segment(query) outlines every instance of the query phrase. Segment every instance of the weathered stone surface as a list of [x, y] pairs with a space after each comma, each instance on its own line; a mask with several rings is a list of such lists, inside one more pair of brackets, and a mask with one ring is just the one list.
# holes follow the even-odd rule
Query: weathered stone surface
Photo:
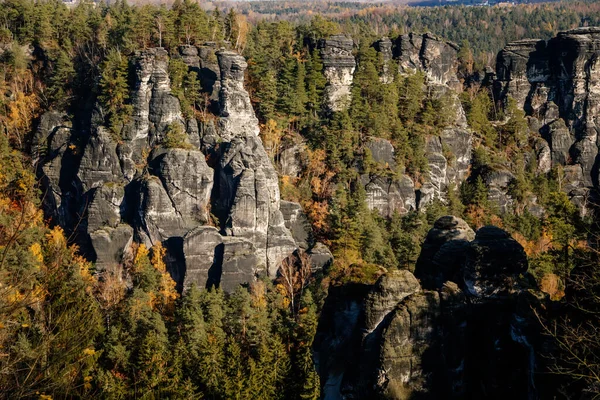
[[381, 365], [378, 372], [377, 384], [381, 387], [381, 391], [391, 398], [408, 400], [417, 396], [433, 395], [436, 391], [431, 372], [440, 367], [439, 352], [439, 337], [440, 332], [437, 323], [440, 314], [439, 301], [439, 296], [437, 292], [424, 292], [412, 296], [400, 303], [398, 307], [390, 317], [390, 323], [382, 330], [382, 340], [380, 348]]
[[278, 154], [277, 161], [280, 174], [294, 178], [299, 177], [307, 164], [307, 158], [305, 146], [302, 144], [293, 144], [288, 147], [286, 147]]
[[533, 144], [533, 148], [535, 153], [536, 159], [536, 169], [537, 173], [542, 174], [548, 173], [552, 167], [552, 153], [549, 145], [547, 141], [541, 138], [535, 138]]
[[67, 115], [53, 111], [49, 111], [42, 115], [37, 129], [34, 134], [31, 146], [32, 158], [36, 166], [41, 185], [45, 195], [43, 199], [43, 206], [47, 216], [51, 217], [56, 222], [62, 225], [66, 225], [67, 217], [63, 208], [63, 195], [61, 187], [61, 178], [64, 178], [62, 171], [65, 153], [67, 152], [71, 135], [71, 123], [68, 119]]
[[384, 37], [379, 40], [375, 42], [373, 46], [381, 55], [383, 62], [383, 69], [381, 73], [380, 78], [381, 82], [387, 84], [393, 82], [393, 75], [390, 70], [392, 57], [393, 57], [392, 46], [392, 41], [388, 37]]
[[427, 75], [431, 82], [460, 90], [459, 85], [460, 84], [456, 75], [458, 47], [454, 44], [443, 40], [429, 33], [423, 35], [412, 33], [398, 36], [395, 48], [395, 54], [400, 61], [400, 73], [409, 73], [418, 70], [423, 70]]
[[[534, 357], [539, 335], [539, 325], [527, 322], [535, 319], [529, 306], [535, 303], [521, 275], [526, 275], [527, 263], [522, 247], [504, 231], [495, 227], [481, 228], [476, 235], [463, 221], [448, 215], [438, 220], [423, 246], [423, 253], [433, 249], [442, 254], [446, 247], [462, 243], [456, 265], [458, 269], [432, 291], [421, 290], [415, 278], [407, 271], [397, 271], [382, 277], [371, 287], [349, 285], [332, 288], [326, 300], [314, 343], [315, 357], [323, 386], [323, 398], [328, 399], [360, 399], [383, 398], [405, 399], [424, 398], [439, 399], [489, 398], [491, 393], [493, 398], [537, 398], [536, 383], [538, 366]], [[439, 258], [440, 265], [453, 262], [450, 256], [443, 254]]]
[[265, 271], [270, 277], [274, 278], [281, 262], [297, 248], [291, 234], [284, 225], [284, 219], [279, 208], [280, 198], [277, 174], [258, 136], [258, 122], [251, 105], [249, 96], [243, 86], [244, 72], [247, 66], [243, 57], [233, 52], [219, 51], [217, 55], [219, 62], [221, 77], [219, 132], [221, 140], [218, 170], [219, 205], [221, 209], [225, 232], [230, 236], [236, 236], [248, 239], [253, 243], [260, 267], [258, 272]]
[[222, 259], [223, 245], [223, 239], [216, 228], [207, 226], [200, 226], [187, 233], [183, 238], [183, 251], [185, 259], [185, 272], [179, 276], [176, 282], [181, 282], [184, 289], [189, 287], [193, 284], [200, 288], [218, 284], [221, 278], [221, 265]]
[[321, 270], [325, 270], [333, 264], [334, 259], [333, 255], [327, 246], [321, 242], [317, 242], [307, 253], [311, 262], [311, 266], [313, 271]]
[[137, 182], [139, 190], [135, 204], [135, 223], [137, 239], [144, 243], [148, 247], [152, 247], [154, 244], [161, 243], [173, 236], [177, 236], [181, 237], [188, 231], [196, 225], [194, 222], [183, 218], [181, 214], [177, 212], [169, 195], [163, 186], [159, 178], [154, 176], [148, 176]]
[[225, 292], [232, 292], [241, 284], [249, 283], [255, 280], [257, 269], [259, 262], [252, 242], [244, 238], [228, 237], [223, 237], [223, 254], [220, 280], [219, 285]]
[[381, 276], [365, 300], [365, 305], [364, 332], [370, 333], [377, 328], [384, 318], [388, 314], [395, 309], [396, 305], [405, 298], [421, 290], [419, 283], [412, 273], [406, 270], [397, 270]]
[[546, 139], [550, 145], [551, 149], [552, 166], [565, 165], [569, 162], [569, 150], [573, 144], [574, 140], [562, 119], [557, 119], [542, 128], [542, 134]]
[[283, 215], [285, 221], [285, 225], [291, 233], [294, 240], [299, 248], [303, 250], [306, 250], [310, 248], [314, 245], [314, 239], [311, 225], [301, 205], [297, 203], [282, 200], [280, 203], [280, 209]]
[[514, 175], [509, 171], [504, 169], [489, 169], [483, 173], [483, 179], [488, 189], [488, 198], [491, 203], [497, 206], [502, 213], [509, 211], [513, 204], [513, 200], [508, 193], [509, 184], [515, 179]]
[[[536, 85], [543, 84], [548, 78], [550, 73], [550, 69], [547, 56], [545, 50], [545, 42], [537, 39], [527, 39], [514, 42], [509, 44], [498, 54], [496, 67], [497, 79], [497, 85], [500, 92], [499, 98], [505, 98], [509, 96], [516, 100], [518, 107], [522, 109], [527, 107], [526, 103], [531, 103], [530, 92]], [[532, 65], [530, 59], [534, 60]]]
[[108, 183], [96, 189], [93, 195], [93, 198], [88, 207], [87, 229], [89, 234], [104, 226], [114, 228], [121, 222], [121, 210], [125, 194], [124, 187], [118, 184]]
[[450, 127], [443, 130], [440, 136], [443, 152], [446, 148], [448, 152], [446, 175], [446, 185], [452, 184], [457, 188], [467, 177], [472, 157], [472, 133], [466, 129], [458, 127]]
[[396, 166], [395, 155], [395, 150], [393, 146], [389, 140], [381, 138], [372, 138], [366, 143], [365, 147], [368, 149], [373, 160], [377, 163], [390, 168], [390, 169], [395, 170]]
[[600, 28], [586, 27], [559, 33], [556, 37], [548, 41], [528, 40], [509, 44], [499, 53], [497, 66], [498, 78], [496, 85], [496, 98], [507, 104], [509, 96], [515, 98], [518, 106], [522, 107], [528, 114], [539, 115], [543, 118], [542, 134], [549, 143], [552, 151], [552, 165], [580, 164], [583, 171], [583, 181], [586, 186], [593, 186], [598, 150], [597, 140], [599, 127], [598, 120], [600, 113], [600, 76], [597, 72], [597, 54], [600, 49]]
[[[185, 122], [182, 117], [178, 99], [171, 94], [170, 81], [168, 73], [168, 52], [162, 48], [153, 48], [136, 52], [134, 65], [136, 77], [134, 89], [131, 98], [133, 107], [132, 122], [122, 133], [123, 139], [135, 142], [134, 148], [139, 149], [146, 145], [153, 146], [161, 141], [168, 126], [172, 124], [178, 124], [185, 129]], [[140, 155], [135, 154], [137, 163]]]
[[133, 229], [128, 225], [120, 224], [115, 227], [105, 226], [90, 233], [90, 237], [93, 250], [96, 268], [99, 271], [112, 267], [122, 262], [123, 257], [128, 248], [131, 244], [133, 239]]
[[327, 84], [324, 92], [326, 106], [331, 111], [340, 111], [349, 107], [351, 96], [351, 86], [356, 63], [354, 56], [352, 55], [353, 43], [352, 39], [342, 35], [336, 35], [325, 39], [320, 40], [318, 44], [323, 62], [324, 68], [324, 74], [327, 80]]
[[439, 289], [449, 280], [457, 281], [457, 277], [464, 262], [468, 245], [475, 237], [475, 233], [464, 220], [453, 216], [445, 216], [438, 219], [434, 224], [433, 228], [429, 232], [422, 246], [420, 255], [415, 266], [415, 275], [421, 282], [424, 288], [429, 289]]
[[120, 182], [124, 181], [119, 159], [116, 152], [117, 144], [113, 139], [111, 134], [105, 127], [98, 127], [90, 139], [84, 150], [84, 154], [81, 160], [78, 176], [81, 182], [84, 191], [99, 187], [106, 182]]
[[519, 276], [527, 271], [528, 266], [527, 257], [522, 246], [505, 231], [494, 226], [486, 226], [477, 231], [475, 239], [470, 245], [463, 272], [464, 288], [468, 295], [480, 298], [490, 298], [507, 295], [515, 290], [515, 283]]
[[151, 162], [154, 174], [159, 177], [177, 213], [185, 219], [189, 219], [200, 224], [206, 223], [209, 218], [208, 211], [213, 183], [214, 172], [206, 163], [204, 154], [197, 150], [177, 149], [167, 149], [158, 152]]
[[407, 175], [402, 175], [399, 179], [394, 178], [374, 176], [362, 175], [361, 181], [365, 187], [366, 193], [366, 202], [369, 209], [374, 210], [378, 210], [382, 216], [391, 217], [396, 212], [404, 214], [417, 209], [415, 190], [413, 181]]

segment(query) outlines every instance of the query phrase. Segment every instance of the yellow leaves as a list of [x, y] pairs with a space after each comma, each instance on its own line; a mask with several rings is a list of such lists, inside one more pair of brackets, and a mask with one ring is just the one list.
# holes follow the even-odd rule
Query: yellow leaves
[[278, 128], [276, 120], [270, 119], [265, 123], [261, 125], [260, 135], [264, 145], [265, 149], [272, 160], [274, 160], [280, 145], [283, 132]]
[[149, 252], [146, 246], [143, 243], [138, 246], [134, 260], [133, 267], [133, 273], [140, 273], [146, 264], [148, 260], [148, 259]]
[[92, 377], [90, 376], [85, 376], [84, 379], [84, 389], [85, 391], [89, 391], [92, 387], [91, 383], [92, 379]]
[[84, 356], [92, 356], [96, 354], [96, 353], [95, 349], [91, 348], [85, 348], [83, 351]]
[[562, 284], [561, 280], [557, 275], [552, 273], [544, 274], [540, 284], [541, 291], [550, 295], [550, 299], [554, 301], [560, 300], [565, 294], [562, 288]]
[[53, 397], [50, 395], [43, 394], [39, 394], [39, 396], [38, 400], [53, 400]]
[[517, 232], [512, 234], [513, 238], [523, 246], [524, 250], [528, 257], [534, 257], [544, 253], [552, 249], [552, 236], [550, 232], [546, 229], [544, 229], [540, 237], [537, 241], [528, 241], [521, 233]]
[[42, 250], [42, 246], [37, 242], [30, 246], [30, 252], [31, 252], [34, 259], [39, 265], [43, 264], [44, 260]]
[[[151, 262], [155, 269], [162, 273], [166, 272], [166, 265], [163, 260], [166, 253], [166, 249], [162, 246], [161, 242], [152, 247], [153, 253]], [[141, 247], [142, 246], [146, 247], [142, 243]]]
[[58, 249], [65, 248], [67, 243], [66, 244], [66, 239], [64, 235], [64, 231], [58, 226], [54, 227], [46, 236], [46, 240], [48, 241], [48, 245], [53, 247], [54, 249]]
[[250, 290], [251, 300], [252, 306], [258, 309], [265, 309], [267, 305], [266, 291], [266, 287], [264, 281], [257, 281], [250, 284]]

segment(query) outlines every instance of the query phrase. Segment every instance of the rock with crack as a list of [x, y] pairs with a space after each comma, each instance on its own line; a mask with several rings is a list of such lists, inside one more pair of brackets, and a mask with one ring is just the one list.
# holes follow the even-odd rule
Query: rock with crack
[[135, 182], [137, 195], [135, 206], [134, 225], [136, 233], [136, 239], [144, 244], [149, 248], [158, 243], [161, 243], [174, 236], [182, 237], [191, 229], [198, 224], [194, 221], [183, 218], [182, 214], [176, 209], [174, 203], [158, 177], [150, 175]]
[[424, 288], [429, 289], [441, 289], [446, 281], [452, 281], [457, 282], [459, 278], [469, 244], [475, 237], [475, 233], [464, 220], [453, 216], [444, 216], [435, 221], [433, 228], [428, 233], [424, 243], [423, 243], [420, 254], [415, 267], [415, 275], [421, 282]]
[[222, 142], [219, 147], [218, 179], [217, 183], [219, 192], [218, 203], [224, 230], [227, 236], [241, 237], [249, 240], [253, 243], [259, 265], [259, 272], [266, 272], [270, 277], [275, 278], [281, 261], [297, 248], [290, 232], [285, 226], [285, 222], [280, 210], [280, 196], [277, 174], [258, 136], [259, 128], [248, 94], [243, 85], [244, 74], [247, 64], [243, 57], [231, 51], [219, 51], [217, 54], [221, 75], [219, 132]]
[[463, 272], [464, 289], [468, 295], [480, 298], [489, 298], [505, 296], [518, 289], [515, 284], [519, 279], [519, 275], [524, 274], [528, 268], [527, 256], [522, 246], [505, 231], [495, 226], [486, 226], [478, 230], [474, 239], [469, 246]]
[[180, 149], [175, 148], [156, 151], [150, 164], [153, 172], [161, 181], [176, 211], [185, 219], [196, 221], [198, 225], [205, 224], [209, 219], [209, 212], [210, 198], [213, 185], [213, 178], [214, 172], [206, 163], [204, 154], [198, 150]]
[[78, 175], [82, 185], [84, 192], [98, 187], [107, 182], [123, 182], [124, 180], [120, 162], [117, 152], [117, 144], [113, 138], [112, 133], [106, 128], [99, 126], [94, 131], [88, 143], [85, 148], [80, 164]]
[[324, 94], [326, 107], [331, 111], [341, 111], [345, 109], [349, 106], [351, 98], [351, 87], [356, 64], [355, 58], [352, 53], [353, 47], [353, 40], [343, 35], [335, 35], [325, 39], [320, 40], [318, 44], [323, 62], [324, 68], [324, 74], [327, 80], [327, 83]]
[[185, 260], [185, 271], [176, 282], [180, 283], [184, 290], [195, 284], [199, 288], [206, 288], [212, 285], [217, 285], [221, 278], [221, 267], [223, 248], [223, 238], [216, 228], [208, 226], [200, 226], [188, 232], [183, 238], [183, 252]]
[[108, 226], [104, 226], [90, 233], [90, 238], [94, 253], [95, 266], [97, 271], [113, 268], [121, 263], [125, 255], [133, 240], [133, 228], [125, 224], [120, 224], [115, 227]]

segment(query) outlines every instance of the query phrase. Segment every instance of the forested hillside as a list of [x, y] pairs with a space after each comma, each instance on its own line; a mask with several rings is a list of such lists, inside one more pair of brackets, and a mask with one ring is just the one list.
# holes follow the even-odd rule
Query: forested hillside
[[9, 0], [0, 4], [0, 125], [0, 395], [4, 398], [208, 398], [212, 399], [425, 398], [593, 398], [599, 391], [597, 236], [596, 207], [598, 176], [596, 57], [600, 48], [599, 29], [563, 30], [600, 24], [597, 3], [575, 2], [505, 8], [461, 7], [410, 9], [382, 6], [346, 13], [342, 3], [327, 19], [274, 4], [240, 4], [238, 9], [208, 11], [188, 0], [165, 6], [80, 2], [71, 8], [58, 1]]

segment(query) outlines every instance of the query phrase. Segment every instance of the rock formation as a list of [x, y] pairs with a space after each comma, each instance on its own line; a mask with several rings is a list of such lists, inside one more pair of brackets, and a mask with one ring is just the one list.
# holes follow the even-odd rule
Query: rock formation
[[331, 111], [340, 111], [348, 107], [351, 97], [351, 86], [353, 79], [353, 74], [356, 66], [356, 62], [352, 53], [353, 47], [353, 43], [352, 39], [342, 35], [336, 35], [320, 41], [318, 45], [321, 52], [324, 68], [324, 73], [327, 80], [327, 84], [324, 95], [327, 108]]
[[[509, 44], [499, 54], [497, 60], [497, 80], [495, 84], [495, 97], [507, 105], [510, 97], [516, 100], [517, 106], [524, 109], [530, 115], [540, 120], [541, 124], [540, 134], [547, 141], [550, 148], [552, 165], [578, 164], [582, 169], [581, 186], [590, 187], [597, 184], [598, 178], [597, 162], [598, 150], [597, 140], [599, 127], [597, 119], [600, 111], [600, 76], [597, 72], [597, 54], [600, 47], [600, 28], [579, 28], [560, 33], [549, 41], [537, 40], [523, 40]], [[570, 193], [570, 197], [576, 197], [577, 193]]]
[[325, 303], [314, 345], [315, 357], [320, 375], [325, 399], [393, 398], [397, 399], [430, 398], [460, 399], [465, 397], [498, 399], [509, 398], [529, 399], [537, 396], [534, 381], [535, 363], [531, 356], [539, 334], [532, 322], [529, 305], [537, 301], [529, 292], [531, 286], [527, 277], [527, 260], [522, 247], [504, 231], [495, 227], [483, 227], [475, 234], [465, 222], [455, 217], [447, 216], [439, 219], [427, 236], [415, 273], [421, 278], [421, 285], [410, 272], [404, 270], [387, 272], [373, 285], [350, 285], [331, 288]]
[[[166, 247], [168, 268], [180, 291], [194, 283], [200, 287], [216, 285], [231, 292], [240, 284], [250, 282], [261, 272], [275, 278], [280, 262], [298, 248], [281, 213], [277, 175], [258, 135], [258, 122], [243, 84], [246, 63], [243, 57], [228, 51], [216, 51], [214, 45], [182, 46], [178, 55], [190, 68], [198, 73], [204, 88], [217, 105], [215, 118], [206, 121], [186, 120], [181, 111], [179, 101], [171, 92], [168, 71], [169, 58], [165, 49], [157, 48], [136, 52], [133, 58], [132, 115], [129, 122], [123, 126], [110, 129], [106, 126], [102, 109], [96, 104], [87, 124], [78, 124], [86, 129], [74, 132], [66, 116], [50, 112], [43, 116], [34, 142], [34, 154], [38, 162], [38, 171], [49, 193], [44, 201], [48, 214], [68, 230], [76, 231], [83, 249], [100, 270], [117, 265], [128, 252], [133, 240], [151, 247], [161, 242]], [[314, 261], [322, 266], [328, 264], [326, 251], [307, 236], [297, 238], [305, 250], [316, 249]], [[187, 133], [182, 143], [169, 147], [164, 144], [166, 133], [173, 129]]]

